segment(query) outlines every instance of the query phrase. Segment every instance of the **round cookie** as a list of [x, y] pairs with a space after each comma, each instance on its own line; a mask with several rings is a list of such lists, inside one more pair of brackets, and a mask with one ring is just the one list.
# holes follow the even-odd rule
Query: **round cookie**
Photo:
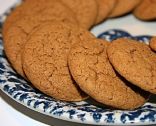
[[110, 18], [121, 16], [132, 11], [141, 1], [142, 0], [116, 0], [116, 4], [114, 8], [110, 14], [109, 17], [112, 17]]
[[106, 52], [107, 46], [108, 48], [109, 43], [104, 40], [96, 39], [92, 39], [84, 41], [83, 41], [72, 46], [68, 58], [68, 62], [71, 73], [73, 77], [82, 90], [99, 102], [111, 106], [122, 109], [133, 109], [138, 107], [144, 104], [146, 100], [139, 92], [140, 91], [133, 91], [129, 86], [128, 88], [127, 83], [126, 83], [120, 79], [118, 75], [117, 75], [109, 62]]
[[134, 10], [133, 14], [138, 18], [142, 20], [152, 20], [156, 19], [156, 8], [155, 10], [156, 6], [156, 0], [142, 0], [141, 4]]
[[34, 86], [46, 94], [55, 98], [56, 99], [67, 101], [80, 101], [87, 97], [86, 96], [78, 87], [73, 80], [70, 74], [69, 69], [67, 63], [67, 59], [68, 53], [72, 44], [81, 40], [90, 38], [94, 38], [94, 36], [89, 32], [80, 28], [71, 25], [67, 23], [52, 22], [48, 22], [43, 24], [33, 31], [29, 37], [28, 41], [25, 44], [23, 52], [22, 59], [24, 71], [29, 80], [31, 81]]
[[153, 37], [150, 41], [150, 43], [149, 44], [152, 50], [156, 51], [156, 37]]
[[39, 25], [46, 21], [55, 21], [74, 22], [71, 24], [77, 24], [77, 21], [72, 18], [72, 15], [70, 15], [68, 8], [66, 8], [63, 4], [58, 1], [49, 0], [52, 1], [53, 1], [50, 7], [50, 5], [41, 12], [35, 15], [28, 15], [24, 17], [20, 20], [15, 22], [5, 33], [4, 35], [3, 33], [5, 51], [8, 58], [11, 63], [17, 72], [24, 77], [25, 77], [24, 73], [23, 72], [21, 61], [21, 51], [23, 47], [24, 42], [25, 43], [30, 32], [34, 29]]
[[95, 21], [97, 17], [98, 10], [98, 6], [95, 0], [60, 0], [69, 7], [75, 14], [80, 26], [87, 29], [91, 28], [95, 23]]
[[25, 17], [25, 16], [29, 16], [32, 17], [36, 15], [40, 15], [44, 17], [45, 15], [54, 16], [56, 13], [56, 17], [57, 15], [58, 17], [57, 13], [61, 14], [58, 16], [63, 17], [67, 17], [65, 18], [68, 19], [69, 22], [74, 23], [76, 22], [77, 24], [77, 20], [73, 12], [65, 5], [60, 1], [56, 0], [46, 0], [46, 3], [45, 0], [29, 0], [24, 2], [23, 3], [12, 11], [10, 15], [9, 15], [4, 23], [3, 28], [3, 34], [5, 35], [6, 32], [10, 27], [13, 24], [17, 21]]
[[116, 0], [96, 0], [96, 2], [97, 2], [99, 7], [97, 17], [95, 24], [101, 23], [102, 21], [108, 17], [108, 13], [109, 15], [110, 13], [114, 7], [116, 3]]
[[152, 93], [156, 94], [156, 56], [154, 52], [152, 52], [148, 45], [144, 44], [146, 43], [141, 43], [134, 40], [126, 39], [122, 38], [116, 40], [111, 43], [107, 50], [108, 56], [110, 61], [114, 67], [118, 72], [121, 75], [128, 80], [128, 81], [141, 88]]

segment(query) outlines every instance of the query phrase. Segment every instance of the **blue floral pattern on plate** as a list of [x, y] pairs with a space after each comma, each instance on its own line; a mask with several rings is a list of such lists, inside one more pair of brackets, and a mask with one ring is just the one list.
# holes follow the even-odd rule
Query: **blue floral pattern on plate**
[[112, 41], [118, 38], [124, 37], [127, 38], [131, 38], [137, 40], [141, 42], [146, 42], [144, 43], [148, 44], [149, 40], [151, 37], [152, 36], [145, 35], [133, 36], [129, 33], [123, 30], [115, 29], [111, 29], [113, 30], [109, 30], [102, 33], [97, 36], [98, 38], [105, 39], [108, 41]]
[[[2, 35], [0, 33], [0, 89], [9, 96], [16, 101], [28, 107], [29, 108], [47, 115], [57, 118], [74, 122], [82, 123], [86, 124], [105, 125], [105, 124], [109, 125], [114, 124], [123, 125], [136, 124], [134, 125], [143, 124], [155, 124], [156, 122], [156, 104], [151, 103], [147, 103], [143, 106], [135, 110], [131, 111], [112, 110], [107, 108], [108, 107], [99, 107], [92, 104], [86, 101], [80, 102], [71, 102], [73, 103], [59, 101], [47, 96], [36, 89], [29, 83], [26, 81], [14, 71], [8, 62], [4, 52], [3, 47]], [[111, 29], [113, 30], [106, 31], [102, 33], [98, 36], [98, 38], [105, 39], [109, 41], [111, 41], [117, 38], [122, 37], [126, 37], [136, 39], [142, 42], [146, 42], [147, 44], [150, 37], [151, 36], [135, 36], [135, 37], [131, 35], [125, 31], [116, 29]], [[2, 16], [1, 21], [3, 21], [4, 17], [3, 18]]]

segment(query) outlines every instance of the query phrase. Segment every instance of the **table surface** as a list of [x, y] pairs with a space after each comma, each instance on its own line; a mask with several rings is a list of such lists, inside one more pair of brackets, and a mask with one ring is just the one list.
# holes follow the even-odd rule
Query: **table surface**
[[[10, 98], [5, 94], [1, 91], [0, 92], [0, 125], [3, 126], [7, 126], [11, 125], [18, 126], [71, 126], [83, 126], [82, 124], [70, 123], [71, 122], [61, 121], [57, 119], [52, 118], [36, 112], [27, 108], [20, 104], [16, 102]], [[1, 15], [11, 6], [17, 2], [17, 0], [0, 0], [0, 15]], [[95, 29], [93, 29], [93, 32], [95, 32], [98, 34], [99, 31], [100, 33], [100, 29], [98, 27]], [[108, 21], [105, 26], [107, 25], [108, 27], [106, 28], [113, 28], [114, 26], [115, 25], [110, 25]], [[137, 33], [138, 32], [134, 29], [136, 28], [131, 28], [132, 31], [129, 31], [133, 33], [133, 30], [135, 30], [136, 35]], [[156, 31], [150, 31], [152, 35], [156, 34]], [[141, 31], [139, 31], [138, 33], [139, 35]], [[148, 28], [145, 30], [148, 31]], [[140, 22], [140, 26], [141, 28], [141, 24]], [[151, 26], [153, 25], [154, 26], [152, 23]], [[86, 124], [85, 126], [87, 126]], [[123, 27], [124, 29], [124, 26]]]

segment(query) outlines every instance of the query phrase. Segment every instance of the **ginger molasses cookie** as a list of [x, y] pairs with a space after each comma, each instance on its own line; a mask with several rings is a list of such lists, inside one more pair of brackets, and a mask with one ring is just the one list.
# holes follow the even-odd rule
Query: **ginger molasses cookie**
[[[15, 23], [17, 21], [27, 16], [34, 17], [32, 16], [38, 15], [43, 16], [43, 18], [48, 15], [51, 16], [55, 17], [58, 16], [66, 18], [69, 22], [74, 23], [76, 22], [76, 18], [72, 11], [65, 5], [60, 1], [56, 0], [30, 0], [23, 2], [23, 3], [12, 11], [10, 15], [9, 15], [4, 23], [3, 28], [3, 35], [9, 29], [11, 25]], [[58, 14], [59, 12], [59, 15]]]
[[156, 51], [156, 37], [153, 37], [150, 41], [149, 46], [150, 44], [151, 49], [154, 51]]
[[114, 8], [110, 14], [109, 17], [112, 17], [110, 18], [115, 17], [121, 16], [132, 11], [141, 1], [142, 0], [116, 0], [116, 4]]
[[127, 86], [125, 82], [121, 80], [117, 74], [115, 72], [108, 59], [106, 52], [107, 46], [108, 48], [109, 43], [104, 40], [95, 39], [91, 39], [89, 40], [83, 41], [72, 46], [68, 58], [68, 62], [71, 73], [73, 77], [82, 90], [99, 102], [111, 106], [122, 109], [133, 109], [138, 107], [144, 104], [146, 100], [139, 92], [140, 91], [134, 91], [129, 87]]
[[133, 14], [138, 18], [142, 20], [152, 20], [156, 19], [156, 0], [142, 0], [141, 4], [135, 9]]
[[[35, 15], [24, 16], [21, 20], [17, 21], [13, 24], [7, 30], [4, 35], [3, 33], [4, 41], [4, 47], [7, 56], [11, 63], [15, 69], [20, 75], [24, 76], [23, 69], [22, 71], [21, 56], [21, 52], [23, 48], [23, 44], [25, 43], [30, 32], [34, 29], [39, 25], [46, 21], [59, 21], [68, 22], [72, 22], [72, 24], [77, 24], [77, 21], [72, 17], [72, 13], [61, 3], [57, 1], [49, 0], [52, 1], [53, 1], [51, 7], [50, 5], [42, 10], [43, 11]], [[48, 0], [47, 1], [48, 3]]]
[[65, 4], [70, 8], [71, 8], [73, 12], [74, 12], [76, 16], [80, 26], [87, 29], [91, 28], [91, 25], [92, 27], [95, 23], [97, 17], [98, 11], [98, 6], [95, 0], [60, 0]]
[[122, 39], [118, 39], [112, 42], [108, 48], [107, 52], [110, 61], [114, 67], [118, 72], [118, 73], [130, 82], [139, 87], [143, 89], [152, 93], [156, 94], [156, 56], [154, 52], [152, 52], [148, 45], [144, 44], [146, 43], [141, 43], [137, 41], [128, 39], [120, 38]]
[[81, 40], [90, 38], [94, 38], [94, 36], [89, 32], [80, 28], [71, 25], [67, 23], [52, 22], [48, 22], [43, 24], [34, 31], [31, 34], [28, 40], [25, 44], [23, 53], [22, 58], [24, 71], [28, 78], [36, 88], [37, 88], [46, 94], [60, 100], [71, 101], [80, 101], [87, 97], [86, 96], [78, 87], [73, 80], [70, 74], [67, 62], [67, 59], [68, 53], [72, 44]]
[[101, 22], [108, 17], [108, 16], [113, 9], [115, 5], [116, 1], [117, 0], [96, 0], [98, 4], [99, 7], [97, 17], [95, 24], [97, 24]]

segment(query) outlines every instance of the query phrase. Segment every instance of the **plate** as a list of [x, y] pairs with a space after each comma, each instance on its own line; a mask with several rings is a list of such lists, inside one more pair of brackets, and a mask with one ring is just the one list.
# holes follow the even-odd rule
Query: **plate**
[[[8, 62], [3, 49], [3, 43], [2, 36], [0, 33], [0, 89], [14, 100], [22, 104], [30, 109], [34, 110], [49, 116], [56, 118], [73, 122], [81, 123], [85, 124], [104, 125], [135, 125], [156, 124], [156, 103], [151, 103], [149, 102], [137, 109], [132, 111], [112, 110], [106, 107], [94, 104], [90, 101], [76, 102], [64, 102], [56, 100], [42, 93], [33, 87], [30, 83], [26, 81], [19, 75], [14, 71]], [[156, 34], [156, 26], [154, 22], [142, 22], [136, 19], [131, 15], [127, 15], [129, 16], [109, 20], [93, 28], [91, 32], [95, 34], [98, 38], [105, 39], [111, 41], [117, 38], [122, 37], [126, 37], [138, 40], [141, 42], [144, 42], [148, 44], [148, 42], [152, 35]], [[5, 18], [7, 13], [0, 17], [0, 24], [2, 24]]]

